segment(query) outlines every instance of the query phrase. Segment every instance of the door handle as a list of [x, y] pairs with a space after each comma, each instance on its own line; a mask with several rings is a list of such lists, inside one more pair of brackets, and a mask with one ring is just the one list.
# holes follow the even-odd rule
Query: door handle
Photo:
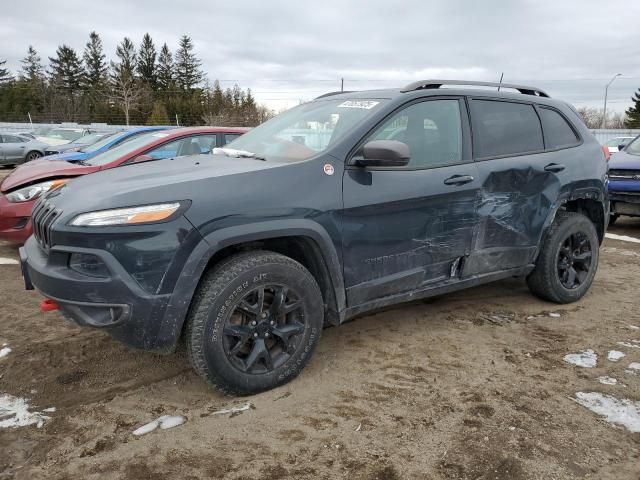
[[566, 167], [564, 165], [552, 163], [547, 165], [544, 168], [545, 171], [555, 173], [563, 171]]
[[474, 177], [470, 175], [455, 175], [446, 179], [442, 182], [446, 185], [461, 185], [469, 183], [473, 181]]
[[18, 148], [22, 149], [25, 149], [25, 146], [21, 146]]

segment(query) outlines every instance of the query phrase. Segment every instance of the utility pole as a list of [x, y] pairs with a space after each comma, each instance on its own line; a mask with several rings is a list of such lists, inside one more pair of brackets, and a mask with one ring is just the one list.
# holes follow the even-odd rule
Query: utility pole
[[341, 90], [339, 91], [344, 92], [344, 78], [341, 78]]
[[499, 92], [500, 90], [504, 75], [504, 72], [502, 72], [501, 75], [499, 82], [499, 87], [498, 85], [497, 91]]
[[603, 112], [603, 116], [601, 124], [601, 129], [605, 129], [606, 125], [606, 118], [607, 102], [608, 90], [609, 86], [613, 83], [616, 78], [623, 75], [621, 73], [617, 73], [610, 81], [606, 86], [605, 88], [604, 105]]

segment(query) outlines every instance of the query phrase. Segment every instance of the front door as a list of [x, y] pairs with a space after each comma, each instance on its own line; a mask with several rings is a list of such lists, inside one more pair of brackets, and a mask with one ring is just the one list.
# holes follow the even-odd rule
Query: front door
[[407, 167], [379, 168], [362, 168], [351, 166], [346, 169], [343, 182], [343, 238], [344, 272], [348, 305], [353, 306], [377, 299], [458, 279], [461, 258], [469, 254], [476, 221], [476, 206], [479, 193], [476, 168], [471, 158], [468, 120], [463, 100], [448, 97], [417, 101], [396, 111], [362, 142], [385, 139], [405, 142], [410, 148], [410, 161]]
[[8, 163], [16, 162], [17, 163], [21, 162], [24, 159], [26, 146], [26, 141], [20, 137], [13, 135], [2, 134], [3, 140], [2, 146], [4, 159]]

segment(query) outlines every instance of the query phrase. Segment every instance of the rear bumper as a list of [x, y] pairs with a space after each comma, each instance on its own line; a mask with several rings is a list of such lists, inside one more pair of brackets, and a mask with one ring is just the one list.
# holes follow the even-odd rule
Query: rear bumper
[[32, 227], [30, 218], [32, 209], [35, 202], [13, 203], [9, 202], [4, 195], [0, 194], [0, 240], [4, 240], [16, 244], [20, 245], [24, 244], [32, 232]]
[[[115, 338], [132, 347], [160, 351], [172, 351], [178, 339], [159, 335], [159, 329], [171, 295], [152, 295], [144, 291], [111, 254], [105, 251], [73, 247], [55, 246], [48, 252], [44, 252], [32, 236], [20, 250], [21, 261], [26, 288], [34, 287], [46, 297], [55, 301], [66, 318], [79, 325], [107, 330]], [[109, 278], [97, 278], [81, 274], [68, 267], [68, 259], [71, 251], [96, 255], [102, 260], [112, 274]]]

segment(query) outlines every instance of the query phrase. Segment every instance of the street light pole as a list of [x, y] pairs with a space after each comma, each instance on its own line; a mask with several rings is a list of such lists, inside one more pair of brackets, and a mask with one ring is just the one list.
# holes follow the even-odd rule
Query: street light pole
[[605, 88], [604, 105], [603, 112], [603, 116], [601, 124], [601, 129], [605, 129], [606, 123], [606, 116], [607, 102], [608, 90], [609, 86], [613, 83], [616, 78], [622, 75], [621, 73], [617, 73], [610, 81], [606, 86]]

